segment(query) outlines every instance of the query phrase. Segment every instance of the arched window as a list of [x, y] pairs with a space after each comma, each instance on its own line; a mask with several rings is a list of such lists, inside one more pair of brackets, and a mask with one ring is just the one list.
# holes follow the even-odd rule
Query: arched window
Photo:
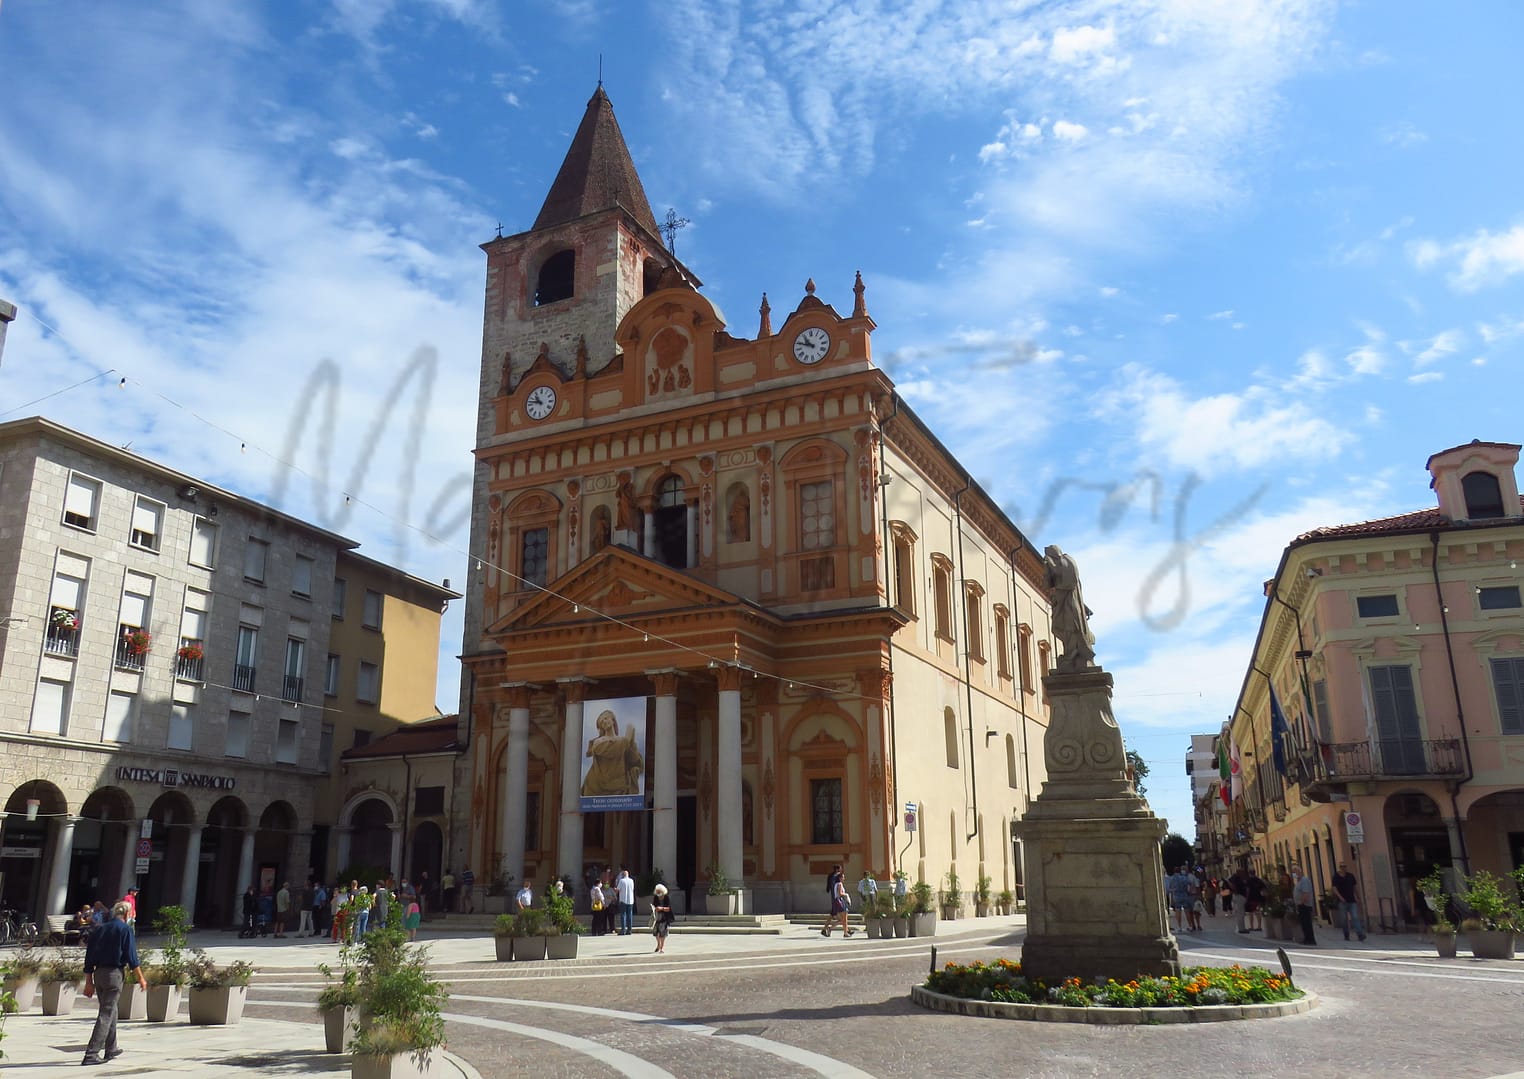
[[1505, 516], [1501, 487], [1496, 476], [1490, 472], [1473, 471], [1462, 478], [1462, 487], [1468, 519], [1493, 519]]
[[954, 640], [952, 622], [951, 599], [952, 567], [950, 560], [940, 554], [933, 554], [934, 631], [935, 635], [949, 641]]
[[893, 547], [893, 570], [895, 589], [892, 600], [894, 607], [913, 618], [918, 609], [916, 582], [917, 578], [914, 555], [915, 533], [901, 522], [894, 522], [890, 524]]
[[995, 657], [998, 678], [1011, 679], [1010, 657], [1009, 612], [1003, 605], [998, 604], [993, 607], [995, 619]]
[[1005, 738], [1008, 778], [1008, 786], [1013, 789], [1019, 788], [1019, 777], [1015, 741], [1013, 735], [1007, 734]]
[[957, 769], [959, 765], [959, 741], [957, 720], [952, 707], [945, 707], [944, 712], [944, 728], [946, 763], [949, 768]]
[[542, 263], [537, 276], [533, 300], [533, 305], [538, 307], [570, 298], [574, 296], [576, 255], [573, 249], [565, 249], [552, 255]]
[[686, 568], [688, 552], [688, 514], [683, 481], [678, 475], [665, 478], [658, 487], [654, 529], [656, 550], [652, 555], [666, 565], [676, 568]]
[[967, 635], [967, 653], [972, 660], [981, 662], [985, 660], [982, 621], [982, 605], [983, 589], [975, 582], [965, 582], [965, 627]]

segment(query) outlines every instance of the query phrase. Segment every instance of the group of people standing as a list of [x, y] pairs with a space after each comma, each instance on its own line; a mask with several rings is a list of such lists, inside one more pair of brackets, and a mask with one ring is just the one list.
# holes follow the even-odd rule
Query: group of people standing
[[[590, 885], [589, 891], [592, 911], [591, 934], [597, 936], [610, 934], [629, 935], [633, 932], [633, 918], [636, 892], [635, 883], [626, 867], [621, 866], [616, 877], [611, 870], [605, 871]], [[665, 884], [657, 884], [664, 899], [667, 893]], [[529, 890], [526, 882], [525, 891]]]
[[[1200, 867], [1180, 866], [1171, 871], [1165, 882], [1166, 897], [1177, 930], [1201, 932], [1201, 915], [1214, 913], [1215, 902], [1220, 901], [1224, 915], [1232, 915], [1237, 905], [1237, 933], [1244, 934], [1264, 930], [1263, 911], [1272, 896], [1287, 904], [1298, 919], [1303, 946], [1317, 946], [1314, 924], [1319, 900], [1312, 880], [1297, 863], [1279, 869], [1274, 886], [1261, 877], [1253, 868], [1238, 868], [1230, 877], [1219, 879], [1206, 876]], [[1361, 942], [1366, 940], [1366, 928], [1360, 913], [1358, 880], [1341, 861], [1330, 882], [1338, 905], [1334, 925], [1342, 930], [1345, 941], [1355, 934]]]

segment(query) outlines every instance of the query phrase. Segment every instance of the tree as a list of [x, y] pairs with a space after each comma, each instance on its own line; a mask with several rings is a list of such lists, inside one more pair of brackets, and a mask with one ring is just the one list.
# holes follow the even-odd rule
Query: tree
[[1161, 844], [1161, 852], [1164, 866], [1169, 869], [1173, 869], [1179, 866], [1194, 864], [1195, 858], [1193, 845], [1178, 833], [1169, 833]]
[[1128, 749], [1125, 755], [1132, 774], [1135, 789], [1138, 796], [1142, 797], [1146, 795], [1146, 788], [1142, 781], [1149, 773], [1149, 767], [1136, 750]]

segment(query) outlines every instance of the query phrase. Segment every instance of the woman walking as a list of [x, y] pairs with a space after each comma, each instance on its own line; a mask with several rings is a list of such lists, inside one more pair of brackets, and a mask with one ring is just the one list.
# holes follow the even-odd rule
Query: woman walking
[[830, 894], [830, 913], [826, 925], [821, 931], [823, 936], [829, 937], [831, 932], [838, 919], [844, 936], [849, 937], [853, 934], [848, 922], [849, 898], [844, 882], [843, 866], [836, 864], [828, 878], [828, 890]]
[[665, 884], [658, 883], [655, 887], [652, 901], [653, 919], [652, 932], [656, 939], [655, 953], [660, 954], [664, 952], [673, 916], [668, 890]]

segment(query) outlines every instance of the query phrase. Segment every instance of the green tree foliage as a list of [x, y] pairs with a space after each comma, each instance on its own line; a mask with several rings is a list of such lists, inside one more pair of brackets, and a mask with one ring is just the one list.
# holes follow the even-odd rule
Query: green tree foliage
[[1149, 768], [1147, 764], [1136, 750], [1128, 749], [1126, 753], [1126, 759], [1131, 769], [1137, 794], [1141, 797], [1146, 795], [1146, 788], [1142, 780], [1149, 774]]
[[1193, 864], [1195, 860], [1193, 845], [1178, 833], [1169, 833], [1163, 841], [1161, 846], [1161, 850], [1164, 866], [1168, 869], [1173, 869], [1178, 866]]

